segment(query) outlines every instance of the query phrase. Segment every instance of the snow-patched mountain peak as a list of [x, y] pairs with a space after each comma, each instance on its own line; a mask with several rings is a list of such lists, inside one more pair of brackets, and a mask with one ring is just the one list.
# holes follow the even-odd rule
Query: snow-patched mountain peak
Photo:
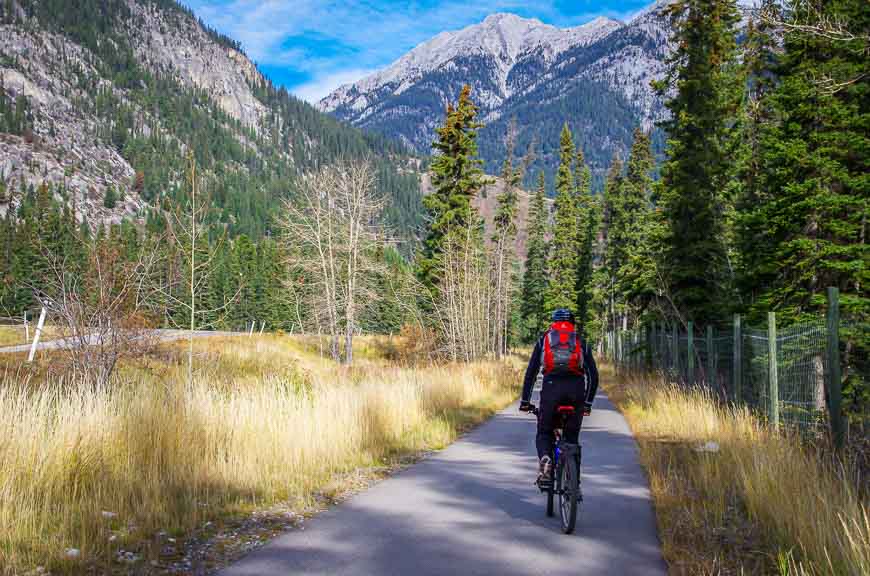
[[536, 52], [547, 61], [551, 61], [562, 52], [579, 45], [587, 45], [622, 27], [622, 23], [608, 18], [600, 17], [586, 24], [571, 28], [560, 28], [546, 24], [537, 19], [524, 18], [510, 13], [497, 13], [488, 16], [483, 22], [455, 31], [443, 32], [416, 47], [386, 68], [353, 84], [342, 86], [319, 103], [322, 110], [331, 111], [356, 99], [358, 94], [366, 94], [390, 86], [394, 94], [400, 94], [403, 90], [426, 74], [446, 66], [457, 58], [482, 57], [492, 60], [497, 70], [498, 84], [504, 85], [508, 74], [513, 67], [523, 56]]

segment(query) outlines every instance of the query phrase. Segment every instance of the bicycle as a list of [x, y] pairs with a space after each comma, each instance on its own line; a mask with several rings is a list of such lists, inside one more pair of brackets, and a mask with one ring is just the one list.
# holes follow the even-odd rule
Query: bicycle
[[[554, 517], [554, 502], [555, 496], [559, 496], [559, 504], [561, 526], [563, 533], [570, 534], [574, 531], [579, 508], [583, 498], [580, 479], [581, 445], [562, 441], [562, 431], [568, 418], [572, 416], [576, 410], [574, 406], [559, 405], [557, 409], [557, 421], [554, 427], [555, 440], [553, 452], [551, 456], [553, 464], [550, 478], [537, 478], [536, 483], [540, 491], [547, 494], [547, 516]], [[530, 405], [530, 412], [539, 417], [539, 410], [536, 406]]]

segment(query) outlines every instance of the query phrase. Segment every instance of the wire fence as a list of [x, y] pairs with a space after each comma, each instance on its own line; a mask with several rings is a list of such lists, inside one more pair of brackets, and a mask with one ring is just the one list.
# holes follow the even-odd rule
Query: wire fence
[[[843, 381], [864, 387], [869, 385], [868, 368], [860, 359], [866, 357], [852, 345], [865, 340], [854, 335], [867, 334], [868, 324], [856, 322], [839, 322], [838, 291], [829, 293], [829, 310], [827, 316], [777, 329], [775, 314], [768, 314], [768, 325], [763, 328], [745, 326], [738, 314], [729, 326], [706, 326], [700, 330], [690, 320], [685, 328], [672, 324], [655, 323], [632, 330], [624, 330], [608, 333], [604, 343], [606, 356], [621, 370], [652, 370], [662, 374], [667, 380], [689, 388], [705, 388], [723, 401], [749, 406], [774, 425], [794, 428], [805, 434], [825, 434], [830, 429], [836, 442], [842, 444], [847, 425], [842, 402]], [[866, 414], [853, 420], [853, 433], [865, 434], [870, 426], [870, 419]], [[842, 372], [843, 364], [848, 367], [845, 377]]]

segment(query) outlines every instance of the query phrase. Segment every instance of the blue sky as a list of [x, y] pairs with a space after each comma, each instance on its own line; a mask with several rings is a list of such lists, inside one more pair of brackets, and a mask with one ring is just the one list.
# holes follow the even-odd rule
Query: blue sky
[[445, 30], [455, 30], [481, 21], [493, 12], [510, 12], [561, 27], [580, 25], [598, 16], [626, 19], [653, 0], [342, 0], [182, 0], [206, 23], [240, 42], [246, 52], [274, 82], [283, 85], [304, 100], [316, 101], [343, 83], [354, 81], [389, 64], [417, 45]]

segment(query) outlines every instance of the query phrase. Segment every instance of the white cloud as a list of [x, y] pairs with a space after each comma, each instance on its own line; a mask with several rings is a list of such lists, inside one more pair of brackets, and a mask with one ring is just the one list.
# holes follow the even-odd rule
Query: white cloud
[[349, 69], [325, 74], [316, 77], [312, 80], [299, 86], [292, 88], [291, 92], [301, 99], [313, 104], [315, 104], [339, 87], [345, 84], [353, 83], [374, 72], [376, 69]]
[[[341, 84], [359, 79], [368, 73], [387, 65], [415, 46], [446, 30], [454, 30], [480, 21], [493, 12], [512, 12], [530, 14], [550, 23], [566, 26], [578, 25], [599, 15], [622, 16], [604, 6], [595, 14], [567, 17], [559, 12], [555, 0], [537, 0], [532, 10], [527, 0], [445, 0], [432, 7], [416, 2], [383, 4], [370, 0], [182, 0], [207, 23], [240, 42], [247, 54], [259, 64], [272, 67], [285, 67], [309, 75], [312, 79], [303, 85], [293, 88], [293, 92], [305, 100], [316, 101]], [[306, 42], [291, 41], [295, 37], [306, 38]]]

